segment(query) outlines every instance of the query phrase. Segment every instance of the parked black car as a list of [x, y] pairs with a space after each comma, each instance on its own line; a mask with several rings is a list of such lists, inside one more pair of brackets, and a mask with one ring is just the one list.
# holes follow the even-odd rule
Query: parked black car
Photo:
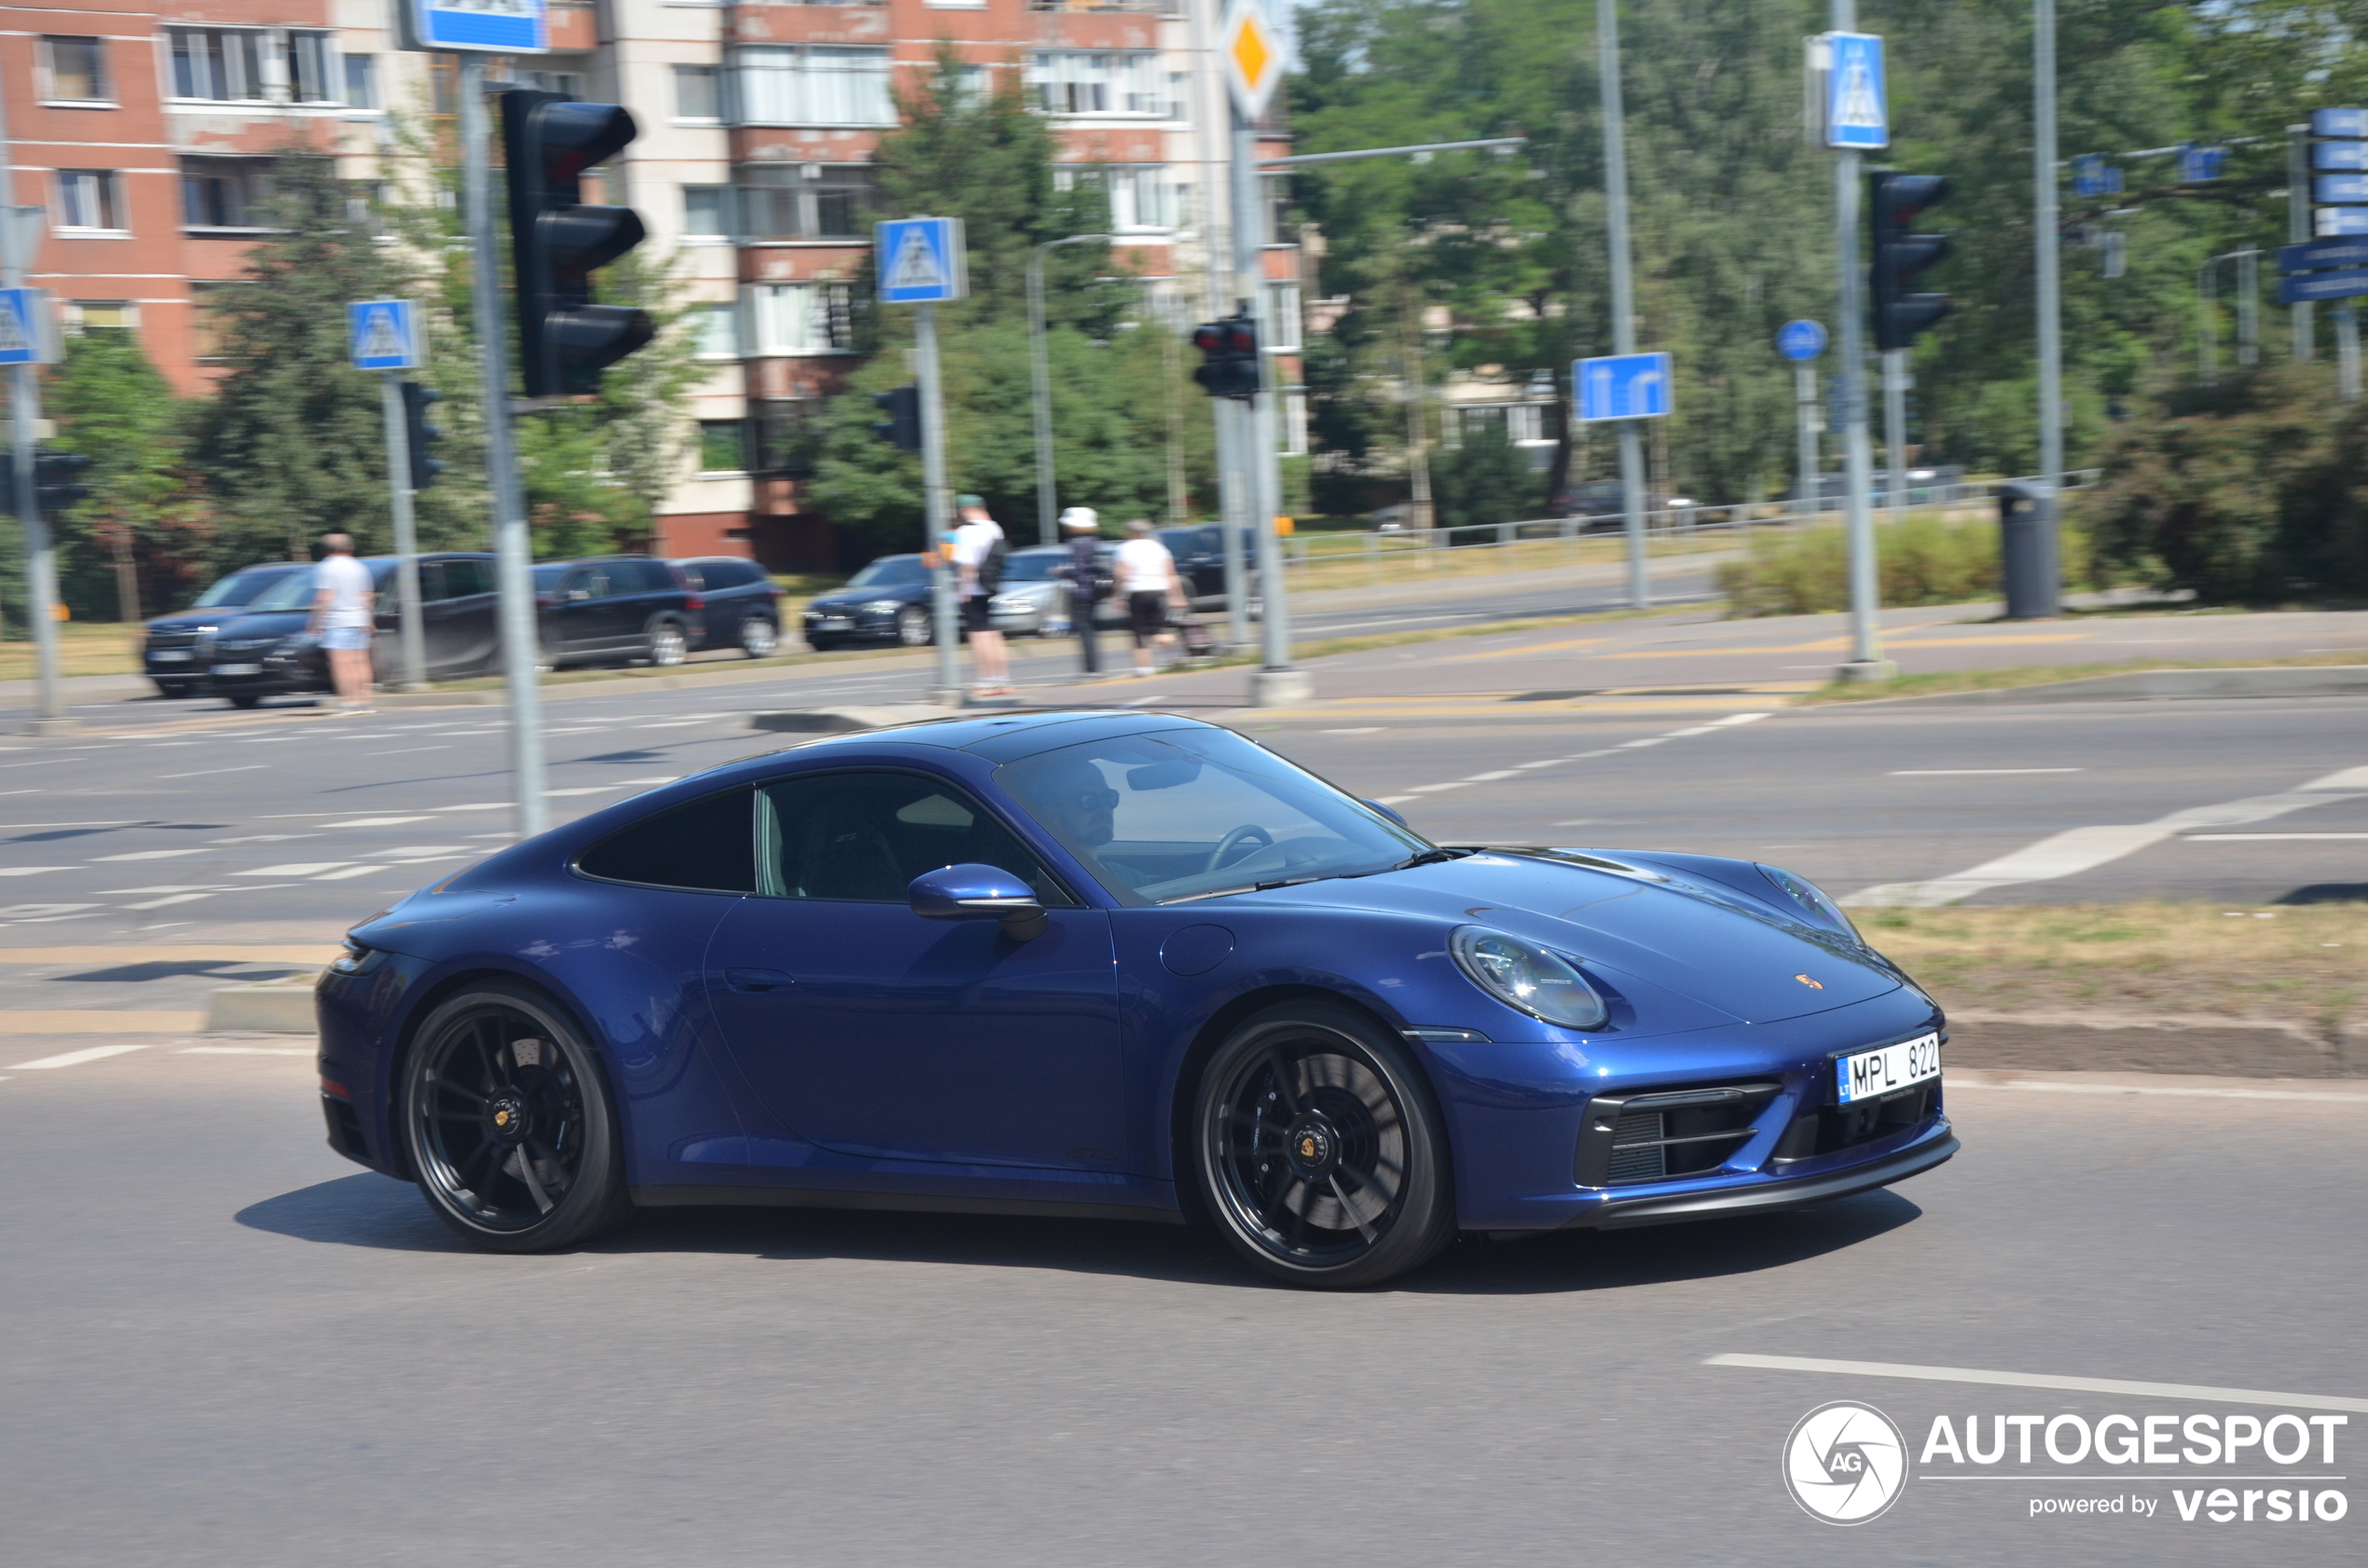
[[227, 574], [208, 586], [188, 609], [149, 620], [145, 629], [142, 649], [144, 669], [165, 698], [192, 696], [203, 687], [211, 641], [223, 625], [241, 616], [251, 602], [282, 578], [310, 570], [301, 563], [282, 562], [254, 565]]
[[[206, 688], [240, 708], [253, 708], [268, 695], [330, 691], [326, 659], [316, 637], [307, 631], [314, 595], [311, 568], [300, 567], [282, 574], [214, 634], [204, 673]], [[494, 672], [500, 665], [500, 643], [492, 556], [481, 554], [439, 553], [420, 557], [425, 675], [429, 680], [458, 679]], [[396, 557], [365, 557], [377, 597], [373, 645], [374, 678], [383, 683], [397, 678], [401, 669], [399, 591]]]
[[892, 640], [906, 646], [927, 646], [932, 640], [929, 572], [920, 554], [884, 556], [870, 562], [841, 588], [809, 601], [804, 615], [803, 633], [807, 645], [819, 652], [862, 640]]
[[[1196, 610], [1223, 608], [1226, 598], [1223, 533], [1222, 524], [1161, 528], [1156, 534], [1174, 557], [1180, 576]], [[1255, 543], [1244, 531], [1243, 557], [1246, 571], [1255, 583], [1256, 558]]]
[[551, 667], [578, 663], [644, 661], [660, 667], [681, 665], [693, 645], [695, 593], [670, 563], [648, 557], [613, 557], [538, 564], [533, 571], [544, 657]]
[[750, 658], [765, 658], [777, 652], [779, 637], [779, 590], [757, 563], [736, 557], [682, 558], [670, 563], [691, 590], [693, 646], [705, 649], [737, 646]]

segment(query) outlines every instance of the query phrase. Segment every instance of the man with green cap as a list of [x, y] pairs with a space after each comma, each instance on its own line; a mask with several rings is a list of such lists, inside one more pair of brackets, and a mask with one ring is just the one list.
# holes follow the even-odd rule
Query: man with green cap
[[973, 696], [1011, 695], [1013, 691], [1009, 680], [1008, 657], [1001, 634], [993, 627], [989, 613], [990, 599], [999, 588], [1007, 549], [1004, 534], [988, 512], [981, 496], [967, 493], [957, 496], [957, 506], [962, 523], [954, 530], [951, 556], [957, 573], [957, 588], [962, 627], [968, 635], [974, 664]]

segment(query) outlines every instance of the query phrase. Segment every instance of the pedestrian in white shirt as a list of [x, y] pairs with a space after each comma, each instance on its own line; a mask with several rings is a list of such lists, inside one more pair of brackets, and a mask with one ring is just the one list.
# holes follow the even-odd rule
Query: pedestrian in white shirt
[[953, 535], [952, 558], [958, 574], [957, 586], [962, 629], [967, 633], [972, 653], [975, 678], [971, 692], [974, 696], [1010, 695], [1013, 691], [1009, 680], [1008, 656], [1002, 635], [993, 627], [988, 610], [994, 594], [999, 590], [1003, 561], [1007, 553], [1004, 533], [991, 516], [980, 496], [965, 493], [957, 499], [962, 522]]
[[1173, 636], [1168, 630], [1172, 609], [1178, 614], [1190, 607], [1172, 554], [1153, 533], [1150, 522], [1138, 518], [1126, 524], [1129, 537], [1116, 548], [1114, 563], [1118, 592], [1126, 599], [1134, 637], [1136, 674], [1146, 677], [1155, 672], [1154, 646], [1170, 644]]
[[374, 622], [375, 591], [370, 570], [354, 557], [352, 539], [341, 532], [328, 535], [322, 541], [326, 554], [314, 570], [314, 600], [307, 630], [320, 639], [342, 714], [369, 713], [372, 692], [371, 649]]

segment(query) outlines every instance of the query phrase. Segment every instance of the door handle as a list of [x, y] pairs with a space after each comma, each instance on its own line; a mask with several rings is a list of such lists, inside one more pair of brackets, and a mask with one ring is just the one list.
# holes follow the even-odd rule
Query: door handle
[[785, 972], [772, 970], [732, 967], [723, 970], [727, 987], [737, 992], [751, 994], [764, 994], [794, 985], [794, 977]]

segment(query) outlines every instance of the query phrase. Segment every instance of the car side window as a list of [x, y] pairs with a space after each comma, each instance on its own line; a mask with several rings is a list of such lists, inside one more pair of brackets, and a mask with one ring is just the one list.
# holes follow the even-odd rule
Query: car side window
[[609, 597], [611, 592], [610, 578], [606, 572], [599, 570], [587, 570], [574, 574], [568, 578], [562, 591], [562, 597], [571, 599], [598, 599]]
[[708, 797], [638, 822], [594, 845], [578, 858], [577, 866], [585, 874], [607, 880], [692, 890], [747, 893], [757, 890], [750, 791], [744, 788]]
[[461, 598], [491, 593], [494, 589], [488, 563], [481, 559], [466, 557], [447, 558], [439, 564], [443, 585], [440, 592], [434, 589], [424, 590], [429, 598]]
[[759, 791], [757, 839], [759, 892], [777, 897], [823, 901], [903, 902], [911, 880], [929, 871], [957, 863], [984, 863], [1007, 871], [1029, 886], [1047, 906], [1074, 906], [1076, 901], [1017, 838], [960, 787], [928, 776], [888, 771], [858, 771], [807, 776], [767, 786]]
[[618, 583], [617, 591], [621, 593], [642, 593], [666, 591], [675, 587], [673, 577], [665, 566], [655, 561], [626, 561], [617, 563], [611, 569]]

